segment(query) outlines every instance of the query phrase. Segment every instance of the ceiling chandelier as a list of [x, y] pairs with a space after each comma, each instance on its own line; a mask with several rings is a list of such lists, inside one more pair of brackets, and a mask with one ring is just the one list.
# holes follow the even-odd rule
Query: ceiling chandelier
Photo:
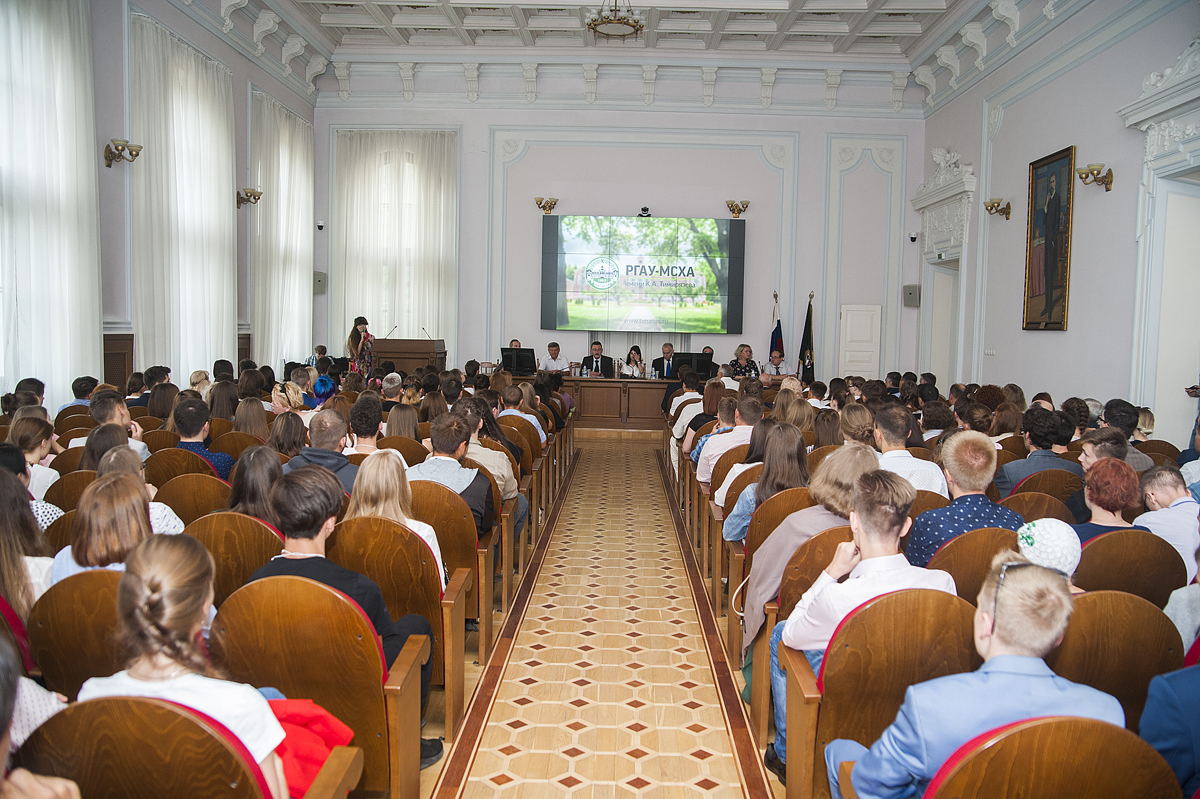
[[628, 0], [604, 0], [599, 9], [590, 16], [586, 26], [594, 35], [623, 40], [630, 36], [637, 38], [644, 29], [644, 24], [638, 13], [633, 11]]

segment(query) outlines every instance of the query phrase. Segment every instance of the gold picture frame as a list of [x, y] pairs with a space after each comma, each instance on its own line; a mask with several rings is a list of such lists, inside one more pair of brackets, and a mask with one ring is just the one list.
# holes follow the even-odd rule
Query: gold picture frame
[[1069, 147], [1030, 163], [1026, 259], [1023, 307], [1023, 330], [1066, 330], [1068, 308], [1075, 148]]

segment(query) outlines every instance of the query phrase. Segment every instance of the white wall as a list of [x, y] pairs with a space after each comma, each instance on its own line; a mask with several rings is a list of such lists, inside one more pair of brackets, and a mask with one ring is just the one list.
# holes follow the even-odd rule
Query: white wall
[[[988, 74], [931, 114], [924, 134], [929, 146], [955, 149], [973, 166], [980, 182], [970, 227], [971, 242], [962, 260], [966, 336], [960, 354], [964, 373], [981, 382], [1022, 384], [1028, 396], [1046, 390], [1059, 402], [1072, 395], [1106, 398], [1129, 395], [1139, 180], [1145, 136], [1125, 126], [1115, 110], [1140, 96], [1143, 77], [1170, 65], [1200, 28], [1200, 6], [1168, 0], [1094, 0], [1006, 64]], [[1076, 165], [1102, 161], [1114, 169], [1116, 180], [1112, 193], [1075, 182], [1068, 329], [1059, 333], [1021, 330], [1028, 197], [1028, 163], [1070, 145], [1076, 146]], [[999, 196], [1012, 203], [1012, 221], [984, 213], [981, 200]], [[1003, 40], [1004, 28], [992, 32], [992, 50]], [[1032, 22], [1026, 8], [1023, 26]], [[997, 352], [985, 357], [984, 348]]]

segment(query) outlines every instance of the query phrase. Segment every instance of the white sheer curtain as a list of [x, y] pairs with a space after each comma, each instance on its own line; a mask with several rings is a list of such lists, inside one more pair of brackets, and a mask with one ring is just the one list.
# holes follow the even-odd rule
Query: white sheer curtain
[[348, 130], [337, 133], [333, 266], [329, 353], [341, 355], [355, 316], [366, 316], [374, 335], [384, 337], [395, 326], [392, 337], [445, 339], [450, 360], [454, 360], [457, 319], [457, 145], [454, 131]]
[[209, 369], [216, 358], [237, 358], [235, 162], [232, 86], [230, 70], [195, 50], [149, 18], [136, 13], [132, 16], [129, 52], [130, 78], [131, 140], [145, 148], [131, 171], [132, 221], [132, 318], [135, 337], [135, 364], [139, 369], [158, 364], [170, 366], [178, 376], [196, 369]]
[[85, 373], [102, 378], [102, 341], [98, 223], [97, 160], [101, 157], [95, 139], [89, 7], [87, 0], [6, 0], [0, 4], [0, 346], [3, 352], [1, 382], [7, 392], [21, 377], [38, 377], [46, 383], [46, 404], [52, 411], [71, 398], [70, 380]]
[[304, 360], [312, 345], [312, 293], [314, 161], [313, 126], [290, 111], [269, 95], [256, 91], [252, 95], [251, 132], [252, 180], [263, 194], [252, 212], [250, 283], [251, 341], [255, 359], [278, 370], [283, 360]]

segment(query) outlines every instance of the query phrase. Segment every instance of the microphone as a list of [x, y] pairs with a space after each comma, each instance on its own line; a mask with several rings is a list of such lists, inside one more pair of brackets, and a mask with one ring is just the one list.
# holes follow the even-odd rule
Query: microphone
[[392, 333], [398, 328], [398, 324], [397, 324], [389, 331], [387, 335], [383, 337], [386, 338], [390, 337], [391, 333]]
[[424, 327], [421, 327], [421, 329], [430, 340], [432, 340], [432, 338], [425, 329]]

